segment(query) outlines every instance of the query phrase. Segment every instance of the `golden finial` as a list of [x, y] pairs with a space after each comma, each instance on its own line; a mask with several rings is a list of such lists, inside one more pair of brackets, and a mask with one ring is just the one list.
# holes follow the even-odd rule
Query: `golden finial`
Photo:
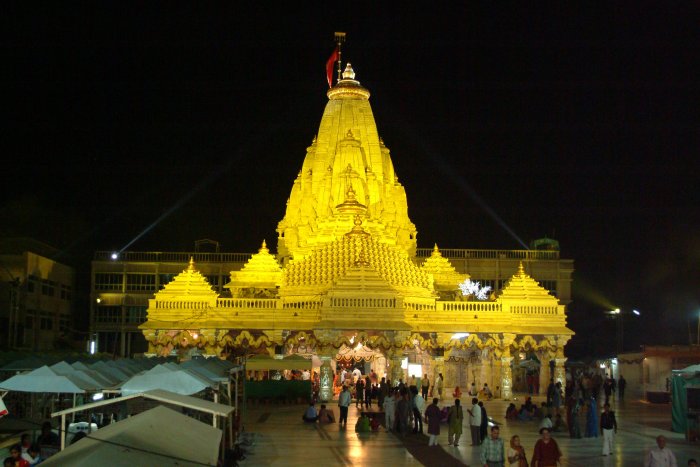
[[345, 69], [342, 74], [343, 79], [349, 79], [354, 80], [355, 76], [355, 73], [352, 67], [351, 63], [348, 62]]
[[194, 271], [195, 269], [195, 265], [193, 256], [191, 256], [189, 261], [188, 268], [189, 271]]
[[268, 252], [269, 250], [267, 248], [266, 244], [266, 240], [263, 240], [262, 245], [259, 251], [260, 252]]
[[522, 261], [520, 261], [519, 264], [517, 275], [522, 276], [526, 275], [525, 274], [525, 273]]

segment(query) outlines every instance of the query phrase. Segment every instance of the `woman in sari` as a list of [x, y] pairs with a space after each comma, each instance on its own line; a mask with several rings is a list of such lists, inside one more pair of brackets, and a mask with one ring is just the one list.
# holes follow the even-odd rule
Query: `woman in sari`
[[594, 397], [591, 397], [588, 404], [588, 414], [586, 424], [586, 437], [598, 437], [598, 425], [597, 402]]
[[508, 464], [511, 467], [528, 467], [528, 463], [524, 448], [520, 443], [520, 439], [518, 435], [513, 435], [510, 441], [510, 446], [507, 450], [507, 454]]

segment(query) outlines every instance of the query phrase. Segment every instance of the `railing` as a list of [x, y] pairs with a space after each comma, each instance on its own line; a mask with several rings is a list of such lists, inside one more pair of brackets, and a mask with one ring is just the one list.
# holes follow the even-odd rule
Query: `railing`
[[511, 313], [516, 314], [539, 315], [557, 315], [559, 311], [558, 307], [554, 306], [510, 306]]
[[200, 252], [149, 252], [127, 251], [119, 253], [116, 260], [111, 259], [114, 252], [106, 251], [96, 251], [93, 260], [100, 261], [152, 262], [170, 262], [175, 263], [188, 264], [190, 258], [194, 258], [194, 262], [211, 263], [245, 263], [250, 259], [253, 253], [222, 253]]
[[396, 298], [331, 298], [331, 306], [335, 308], [345, 308], [349, 307], [356, 308], [396, 308]]
[[269, 310], [274, 309], [281, 308], [281, 301], [277, 299], [265, 299], [243, 298], [219, 298], [217, 301], [217, 307], [222, 308], [226, 308], [241, 309], [245, 308], [250, 309], [265, 309]]
[[[538, 250], [496, 250], [474, 249], [440, 249], [441, 256], [451, 259], [507, 259], [530, 260], [558, 260], [560, 257], [560, 251]], [[415, 255], [419, 258], [426, 258], [431, 256], [434, 248], [418, 248]]]
[[498, 312], [502, 311], [502, 307], [501, 303], [493, 302], [480, 302], [478, 301], [468, 302], [436, 301], [438, 311], [455, 311], [478, 312]]

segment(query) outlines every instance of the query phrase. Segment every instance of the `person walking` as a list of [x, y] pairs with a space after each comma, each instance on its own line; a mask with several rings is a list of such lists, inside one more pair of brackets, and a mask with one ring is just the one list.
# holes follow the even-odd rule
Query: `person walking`
[[503, 439], [500, 438], [500, 428], [496, 425], [491, 428], [490, 436], [485, 439], [482, 445], [480, 455], [480, 463], [485, 467], [504, 467], [505, 459], [505, 449]]
[[399, 398], [397, 404], [397, 414], [399, 431], [403, 437], [407, 434], [409, 423], [409, 415], [411, 412], [411, 402], [410, 402], [407, 389], [405, 387], [400, 390], [399, 394]]
[[549, 429], [545, 428], [540, 429], [541, 438], [536, 443], [533, 450], [533, 455], [531, 463], [531, 467], [556, 467], [559, 465], [561, 458], [561, 452], [555, 440], [551, 436]]
[[370, 376], [366, 376], [365, 379], [364, 400], [365, 404], [367, 408], [371, 408], [372, 404], [371, 402], [372, 398], [372, 384]]
[[624, 398], [624, 394], [626, 386], [626, 381], [622, 375], [620, 375], [619, 380], [617, 384], [619, 401], [622, 401]]
[[429, 439], [428, 446], [437, 446], [437, 438], [440, 433], [440, 428], [441, 412], [438, 406], [438, 398], [434, 397], [431, 405], [429, 405], [425, 411], [425, 419], [428, 425], [427, 430], [429, 435]]
[[462, 432], [463, 418], [464, 418], [460, 400], [455, 398], [455, 404], [449, 409], [448, 416], [448, 445], [458, 446], [458, 442]]
[[423, 434], [423, 414], [426, 407], [425, 400], [421, 395], [419, 395], [417, 387], [412, 390], [412, 405], [414, 420], [414, 427], [413, 431], [416, 435], [417, 433]]
[[600, 418], [600, 426], [603, 438], [603, 443], [602, 456], [612, 455], [614, 448], [614, 436], [617, 432], [617, 424], [614, 411], [610, 411], [610, 404], [606, 403], [604, 406], [604, 410]]
[[339, 420], [339, 425], [347, 427], [347, 421], [349, 405], [351, 404], [351, 394], [347, 385], [343, 385], [343, 388], [339, 396], [338, 404], [340, 413]]
[[645, 458], [644, 463], [644, 467], [677, 467], [677, 461], [675, 455], [670, 449], [666, 447], [666, 438], [660, 435], [656, 439], [657, 447], [651, 449]]
[[507, 450], [507, 456], [508, 462], [510, 467], [528, 467], [527, 457], [523, 446], [521, 445], [519, 435], [513, 435], [510, 441], [510, 446]]
[[478, 404], [478, 399], [473, 397], [472, 402], [472, 407], [468, 409], [470, 426], [471, 439], [472, 441], [471, 446], [476, 446], [480, 445], [481, 416], [482, 414], [481, 408]]

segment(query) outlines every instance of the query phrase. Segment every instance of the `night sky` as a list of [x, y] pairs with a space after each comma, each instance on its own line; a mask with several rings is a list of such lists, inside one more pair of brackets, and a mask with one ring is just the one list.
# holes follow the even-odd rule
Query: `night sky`
[[90, 258], [96, 250], [191, 251], [197, 238], [218, 239], [224, 251], [255, 252], [263, 239], [276, 245], [275, 228], [327, 102], [324, 63], [332, 51], [334, 30], [348, 32], [342, 58], [352, 62], [360, 82], [369, 89], [376, 121], [408, 196], [409, 214], [419, 230], [419, 247], [521, 249], [533, 239], [548, 236], [560, 240], [563, 257], [575, 259], [574, 301], [569, 310], [569, 324], [578, 334], [568, 349], [572, 356], [608, 354], [614, 347], [614, 323], [604, 319], [604, 309], [642, 310], [641, 318], [625, 317], [625, 347], [631, 351], [641, 344], [687, 344], [689, 326], [694, 336], [700, 309], [700, 195], [698, 190], [700, 17], [699, 2], [569, 2], [538, 5], [474, 3], [455, 8], [457, 2], [391, 3], [341, 2], [229, 3], [220, 10], [199, 2], [115, 2], [112, 7], [96, 2], [13, 3], [4, 5], [1, 151], [4, 158], [0, 207], [0, 236], [30, 236], [60, 247], [86, 284]]

